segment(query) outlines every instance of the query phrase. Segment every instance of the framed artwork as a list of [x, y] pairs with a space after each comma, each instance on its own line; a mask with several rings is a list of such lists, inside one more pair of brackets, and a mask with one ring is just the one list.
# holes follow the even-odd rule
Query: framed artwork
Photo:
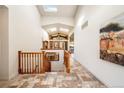
[[46, 56], [49, 62], [50, 61], [59, 61], [59, 53], [57, 52], [46, 52]]
[[107, 61], [117, 64], [122, 65], [124, 66], [124, 13], [121, 14], [115, 17], [110, 20], [106, 21], [105, 24], [104, 23], [100, 30], [100, 58]]
[[55, 42], [54, 43], [54, 47], [55, 49], [59, 49], [59, 42], [57, 41]]
[[43, 49], [48, 49], [48, 41], [43, 41]]

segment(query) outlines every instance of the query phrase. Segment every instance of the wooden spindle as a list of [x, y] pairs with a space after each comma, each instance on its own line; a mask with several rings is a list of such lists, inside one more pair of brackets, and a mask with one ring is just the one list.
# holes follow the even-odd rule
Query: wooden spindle
[[33, 54], [31, 54], [32, 56], [32, 60], [31, 58], [32, 64], [32, 73], [34, 73], [34, 67], [33, 58]]
[[21, 74], [21, 51], [18, 51], [18, 65], [19, 69], [18, 67], [18, 73]]
[[24, 72], [26, 75], [26, 52], [24, 55]]
[[34, 62], [35, 66], [34, 64], [35, 68], [35, 73], [37, 73], [37, 57], [35, 53], [35, 61]]
[[22, 74], [24, 74], [24, 63], [23, 65], [24, 59], [24, 54], [22, 52]]
[[22, 75], [22, 53], [20, 53], [20, 72]]
[[31, 74], [31, 53], [29, 53], [30, 64], [29, 62], [30, 66], [29, 65], [30, 69], [29, 73]]
[[42, 67], [43, 60], [42, 62], [43, 58], [43, 54], [40, 54], [40, 73], [44, 72], [43, 71], [43, 65]]
[[26, 72], [28, 75], [28, 62], [29, 64], [28, 60], [29, 62], [28, 54], [27, 52], [27, 61], [26, 65], [27, 63], [26, 68], [27, 72]]
[[38, 53], [38, 73], [40, 73], [40, 53]]

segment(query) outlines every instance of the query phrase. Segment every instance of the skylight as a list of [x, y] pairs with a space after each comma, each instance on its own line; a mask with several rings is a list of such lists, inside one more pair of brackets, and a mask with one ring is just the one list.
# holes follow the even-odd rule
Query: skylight
[[44, 5], [43, 8], [45, 12], [57, 12], [58, 10], [56, 6], [54, 5]]
[[60, 28], [60, 31], [69, 32], [69, 29], [64, 28]]

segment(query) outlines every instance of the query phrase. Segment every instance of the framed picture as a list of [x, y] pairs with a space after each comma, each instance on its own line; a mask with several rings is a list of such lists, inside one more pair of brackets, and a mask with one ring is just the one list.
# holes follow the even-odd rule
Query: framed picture
[[101, 27], [100, 32], [100, 58], [107, 61], [121, 65], [123, 65], [124, 67], [124, 13], [121, 14], [115, 17], [110, 20], [109, 20]]
[[46, 56], [49, 62], [50, 61], [59, 61], [59, 53], [57, 52], [46, 52]]
[[48, 49], [48, 41], [43, 41], [43, 49]]
[[54, 43], [54, 47], [55, 49], [59, 49], [59, 42], [57, 41], [55, 42]]

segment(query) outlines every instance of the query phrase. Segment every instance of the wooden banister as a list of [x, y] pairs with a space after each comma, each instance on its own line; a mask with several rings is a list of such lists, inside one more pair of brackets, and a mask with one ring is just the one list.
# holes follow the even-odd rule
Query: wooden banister
[[70, 73], [70, 52], [69, 52], [65, 50], [64, 53], [64, 63], [66, 68], [66, 72], [69, 73]]
[[37, 73], [43, 73], [44, 71], [43, 64], [44, 56], [44, 52], [26, 52], [18, 51], [18, 70], [19, 74], [37, 74], [35, 73], [39, 74]]
[[[45, 51], [39, 52], [28, 52], [18, 51], [18, 70], [19, 74], [38, 74], [46, 72], [50, 72], [51, 70], [51, 62], [49, 62], [46, 56], [46, 52]], [[66, 72], [69, 73], [70, 73], [70, 53], [68, 51], [64, 51], [64, 64], [66, 68]]]

